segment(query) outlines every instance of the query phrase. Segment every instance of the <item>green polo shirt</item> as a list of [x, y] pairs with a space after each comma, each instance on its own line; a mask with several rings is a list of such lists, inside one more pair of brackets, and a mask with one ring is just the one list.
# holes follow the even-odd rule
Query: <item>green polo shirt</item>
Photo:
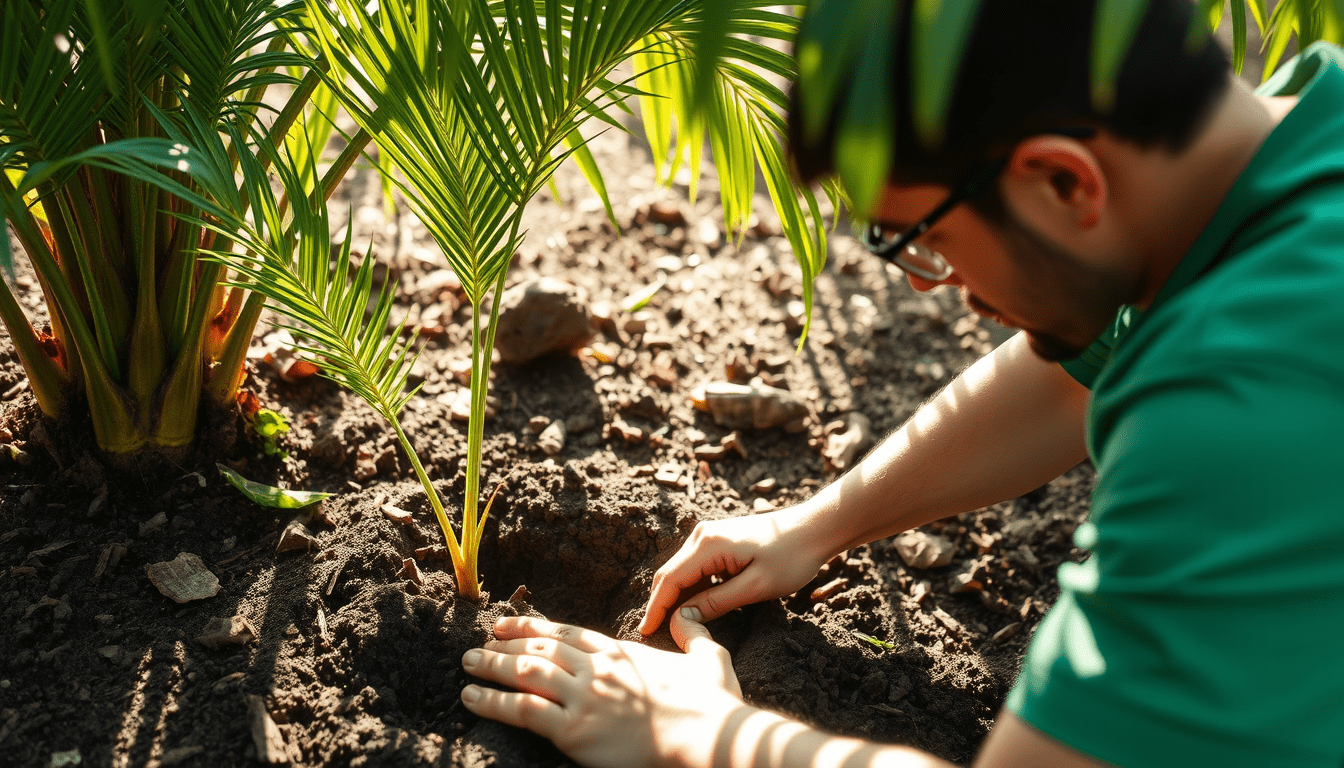
[[1109, 333], [1066, 369], [1092, 390], [1087, 439], [1098, 474], [1090, 518], [1075, 533], [1076, 544], [1092, 551], [1088, 561], [1059, 568], [1060, 598], [1037, 630], [1007, 707], [1035, 728], [1084, 753], [1120, 766], [1344, 766], [1344, 70], [1344, 53], [1332, 46], [1314, 46], [1264, 86], [1263, 93], [1300, 94], [1300, 101], [1269, 136], [1148, 311], [1123, 310]]

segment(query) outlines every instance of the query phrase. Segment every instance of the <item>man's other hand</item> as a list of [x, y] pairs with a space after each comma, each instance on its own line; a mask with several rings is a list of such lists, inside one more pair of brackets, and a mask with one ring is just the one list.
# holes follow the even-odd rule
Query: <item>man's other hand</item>
[[550, 740], [569, 757], [590, 768], [639, 768], [658, 765], [709, 765], [714, 744], [713, 733], [720, 731], [732, 712], [742, 707], [741, 693], [726, 649], [714, 642], [702, 625], [679, 613], [673, 620], [674, 632], [686, 653], [665, 652], [635, 643], [617, 641], [600, 633], [529, 617], [501, 617], [494, 626], [497, 639], [464, 654], [463, 665], [471, 675], [516, 689], [506, 692], [469, 684], [462, 692], [462, 701], [472, 713], [533, 731]]
[[[649, 600], [639, 630], [645, 636], [657, 630], [675, 605], [682, 603], [699, 611], [703, 621], [715, 619], [741, 606], [791, 594], [806, 585], [833, 554], [803, 508], [799, 506], [767, 514], [699, 523], [681, 549], [656, 572]], [[675, 640], [684, 647], [683, 638], [677, 636], [678, 624], [673, 621], [672, 628]], [[701, 591], [715, 576], [727, 579]]]

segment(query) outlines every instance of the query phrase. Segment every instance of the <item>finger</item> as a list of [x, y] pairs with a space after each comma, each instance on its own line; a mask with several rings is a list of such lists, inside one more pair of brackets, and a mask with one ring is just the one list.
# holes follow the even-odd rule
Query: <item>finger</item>
[[578, 686], [578, 679], [549, 660], [529, 655], [514, 655], [482, 649], [471, 649], [463, 655], [462, 662], [464, 670], [477, 677], [541, 696], [549, 700], [562, 704], [571, 698]]
[[689, 655], [696, 655], [711, 658], [718, 667], [722, 676], [725, 687], [741, 699], [741, 688], [733, 669], [731, 656], [723, 646], [714, 641], [708, 630], [700, 621], [699, 611], [695, 608], [683, 607], [672, 616], [671, 629], [674, 639], [682, 650]]
[[[656, 589], [651, 593], [645, 615], [641, 621], [640, 630], [641, 634], [647, 635], [657, 630], [670, 615], [672, 607], [709, 588], [713, 583], [712, 576], [702, 575], [698, 580], [688, 585], [676, 586], [676, 592], [669, 591], [661, 604], [654, 605], [654, 600], [658, 598]], [[664, 584], [671, 584], [665, 580]]]
[[759, 579], [752, 575], [743, 575], [733, 577], [722, 583], [714, 586], [687, 599], [683, 605], [699, 610], [702, 621], [709, 621], [720, 617], [739, 607], [763, 600], [767, 597], [762, 588]]
[[588, 653], [596, 652], [610, 646], [615, 641], [597, 632], [573, 626], [560, 624], [529, 616], [522, 617], [501, 617], [496, 621], [494, 630], [496, 638], [504, 641], [535, 637], [548, 637]]
[[509, 640], [495, 640], [487, 642], [484, 647], [489, 650], [499, 653], [517, 656], [528, 655], [545, 659], [570, 674], [578, 675], [579, 671], [592, 667], [588, 654], [571, 645], [550, 637], [528, 637]]
[[741, 560], [725, 552], [714, 555], [697, 551], [701, 548], [684, 547], [656, 573], [644, 619], [640, 626], [640, 633], [648, 635], [659, 627], [670, 609], [701, 584], [707, 587], [710, 577], [724, 573], [735, 575], [751, 565], [752, 559]]
[[529, 730], [553, 741], [555, 736], [563, 734], [567, 728], [567, 714], [560, 705], [533, 694], [501, 691], [468, 684], [462, 691], [461, 699], [468, 710], [477, 715]]

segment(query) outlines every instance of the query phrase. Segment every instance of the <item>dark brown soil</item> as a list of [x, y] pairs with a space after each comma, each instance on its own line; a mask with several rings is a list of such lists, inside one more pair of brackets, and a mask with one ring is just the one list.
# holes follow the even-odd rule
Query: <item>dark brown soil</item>
[[[774, 477], [779, 488], [763, 496], [777, 508], [797, 502], [831, 479], [821, 454], [824, 424], [851, 412], [865, 413], [880, 437], [1001, 336], [964, 312], [950, 293], [919, 297], [842, 235], [834, 236], [831, 263], [818, 282], [813, 333], [797, 357], [787, 308], [800, 294], [797, 269], [763, 200], [760, 225], [737, 247], [702, 243], [694, 233], [701, 218], [718, 216], [704, 193], [683, 227], [642, 222], [647, 205], [685, 193], [654, 191], [651, 166], [624, 137], [605, 137], [597, 152], [608, 173], [623, 232], [616, 233], [575, 173], [558, 179], [568, 205], [536, 200], [512, 282], [544, 274], [572, 280], [594, 300], [620, 301], [666, 271], [670, 281], [649, 306], [646, 333], [605, 333], [614, 361], [559, 354], [496, 372], [496, 415], [486, 428], [485, 486], [502, 485], [481, 555], [485, 587], [500, 601], [526, 584], [530, 605], [501, 602], [483, 610], [454, 598], [450, 563], [432, 553], [419, 556], [423, 587], [403, 574], [403, 561], [442, 540], [427, 502], [386, 426], [357, 399], [319, 378], [286, 384], [267, 364], [252, 365], [245, 387], [289, 418], [294, 430], [280, 441], [289, 458], [267, 458], [235, 412], [215, 415], [202, 427], [203, 448], [186, 463], [116, 473], [103, 468], [81, 428], [40, 424], [7, 336], [0, 339], [0, 423], [31, 458], [29, 465], [0, 465], [0, 745], [6, 766], [49, 766], [55, 754], [77, 749], [85, 766], [250, 765], [258, 760], [247, 718], [247, 695], [261, 696], [295, 766], [562, 766], [570, 763], [540, 738], [470, 716], [459, 704], [462, 651], [483, 641], [499, 611], [531, 611], [631, 639], [654, 572], [700, 520], [753, 513], [753, 483]], [[1030, 495], [928, 526], [958, 545], [952, 565], [928, 570], [907, 567], [888, 540], [857, 548], [831, 562], [814, 583], [793, 597], [741, 610], [710, 627], [731, 652], [747, 699], [840, 733], [916, 745], [959, 763], [971, 759], [1005, 697], [1033, 629], [1057, 593], [1053, 575], [1060, 561], [1079, 558], [1070, 534], [1086, 513], [1092, 470], [1084, 466]], [[427, 341], [417, 373], [425, 385], [403, 414], [406, 427], [454, 513], [461, 505], [466, 426], [450, 419], [455, 365], [466, 357], [466, 311], [454, 297], [415, 287], [443, 263], [412, 216], [383, 219], [376, 180], [365, 173], [348, 183], [333, 211], [354, 205], [357, 237], [402, 281], [401, 307], [444, 302], [450, 328]], [[732, 452], [686, 489], [659, 485], [649, 470], [673, 462], [695, 475], [694, 432], [714, 444], [729, 432], [690, 404], [694, 385], [758, 374], [806, 399], [814, 413], [807, 431], [744, 431], [745, 457]], [[213, 468], [221, 459], [255, 480], [338, 494], [322, 505], [318, 550], [275, 553], [279, 533], [295, 514], [263, 509], [242, 498]], [[222, 584], [216, 597], [179, 606], [157, 592], [144, 568], [184, 552], [198, 554]], [[210, 619], [246, 615], [260, 636], [251, 644], [212, 651], [196, 640]], [[527, 423], [535, 416], [566, 420], [570, 436], [561, 454], [544, 455]], [[662, 348], [671, 355], [675, 382], [649, 375]], [[380, 511], [386, 503], [414, 512], [413, 526], [395, 525]], [[811, 590], [842, 576], [848, 586], [816, 602]], [[125, 546], [120, 562], [95, 579], [102, 555]], [[610, 427], [616, 420], [644, 431], [634, 444]], [[970, 571], [983, 590], [958, 591], [958, 575]], [[855, 637], [856, 630], [893, 644], [885, 650]], [[168, 522], [153, 531], [141, 527], [161, 512]]]

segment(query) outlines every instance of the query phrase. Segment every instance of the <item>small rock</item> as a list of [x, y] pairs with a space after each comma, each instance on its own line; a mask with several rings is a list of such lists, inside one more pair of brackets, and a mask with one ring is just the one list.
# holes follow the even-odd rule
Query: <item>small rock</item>
[[992, 642], [1001, 643], [1011, 638], [1016, 635], [1022, 626], [1020, 622], [1012, 622], [994, 633], [991, 638]]
[[836, 578], [822, 586], [813, 590], [810, 595], [810, 599], [816, 602], [820, 602], [824, 601], [847, 588], [849, 584], [849, 579], [842, 577]]
[[693, 403], [698, 409], [710, 412], [717, 424], [733, 429], [746, 428], [764, 429], [788, 425], [794, 422], [801, 423], [810, 413], [808, 406], [787, 390], [771, 387], [758, 382], [746, 386], [723, 382], [714, 382], [693, 393]]
[[750, 489], [753, 493], [762, 494], [769, 494], [774, 492], [778, 487], [778, 482], [776, 478], [770, 477], [761, 480], [751, 485]]
[[537, 281], [518, 285], [506, 291], [501, 298], [500, 311], [496, 334], [496, 347], [505, 363], [525, 363], [552, 351], [571, 351], [587, 345], [595, 336], [595, 329], [586, 305], [586, 298], [581, 290], [572, 284], [557, 279], [544, 277]]
[[644, 334], [648, 329], [651, 314], [645, 311], [639, 311], [627, 318], [622, 324], [622, 328], [627, 334], [634, 335]]
[[668, 487], [683, 489], [689, 486], [689, 479], [684, 476], [680, 467], [674, 464], [667, 464], [657, 470], [654, 476], [655, 482]]
[[403, 562], [401, 574], [418, 586], [424, 587], [425, 582], [424, 577], [414, 558], [405, 558]]
[[752, 508], [753, 512], [758, 514], [763, 513], [770, 512], [775, 510], [775, 505], [765, 498], [757, 497], [752, 501]]
[[143, 538], [167, 525], [168, 519], [166, 513], [161, 511], [150, 519], [139, 526], [139, 536]]
[[651, 223], [660, 224], [668, 228], [681, 227], [685, 226], [687, 220], [679, 205], [673, 202], [658, 202], [650, 205], [645, 213], [644, 218]]
[[552, 420], [546, 416], [539, 415], [530, 418], [527, 427], [530, 432], [535, 435], [540, 434], [550, 425]]
[[147, 565], [146, 571], [150, 580], [161, 593], [179, 604], [215, 596], [221, 587], [218, 578], [208, 570], [199, 556], [191, 553], [180, 553], [174, 560]]
[[546, 455], [556, 455], [562, 451], [566, 442], [566, 426], [564, 420], [556, 420], [544, 429], [538, 437], [538, 445]]
[[109, 645], [98, 648], [96, 653], [100, 656], [115, 663], [121, 658], [121, 649], [119, 645]]
[[694, 230], [696, 240], [712, 251], [721, 247], [723, 241], [722, 234], [718, 225], [713, 219], [706, 217], [700, 219], [697, 223]]
[[274, 348], [264, 356], [264, 361], [275, 369], [283, 381], [292, 383], [297, 382], [315, 375], [320, 370], [317, 365], [309, 361], [301, 359], [295, 355], [292, 349], [283, 346]]
[[615, 320], [619, 311], [613, 302], [603, 300], [593, 303], [590, 308], [590, 314], [595, 324], [605, 333], [616, 334], [616, 324]]
[[381, 507], [381, 511], [388, 520], [400, 525], [413, 525], [412, 513], [390, 504], [386, 504]]
[[353, 473], [355, 479], [361, 482], [369, 479], [375, 476], [378, 471], [374, 457], [372, 453], [361, 448], [357, 451], [356, 458], [356, 464]]
[[307, 551], [321, 548], [321, 542], [301, 520], [295, 519], [288, 524], [282, 533], [276, 549], [278, 553], [298, 550]]
[[52, 753], [50, 764], [51, 768], [69, 768], [82, 764], [82, 756], [79, 749], [77, 748], [71, 750]]
[[229, 645], [245, 645], [258, 640], [258, 633], [253, 625], [247, 617], [240, 614], [228, 618], [222, 617], [213, 618], [205, 626], [202, 634], [195, 639], [201, 644], [213, 650], [220, 650]]
[[873, 442], [870, 420], [860, 412], [849, 413], [841, 422], [841, 428], [828, 434], [826, 447], [821, 454], [834, 471], [843, 471], [851, 466], [856, 458], [871, 446]]
[[737, 452], [743, 459], [747, 459], [748, 455], [747, 451], [741, 440], [740, 434], [736, 431], [732, 432], [720, 439], [720, 444], [726, 449]]
[[[453, 420], [461, 422], [470, 422], [472, 403], [471, 392], [469, 388], [463, 388], [451, 395], [445, 393], [446, 397], [451, 398], [450, 416]], [[487, 420], [494, 418], [496, 412], [494, 407], [497, 401], [494, 396], [487, 396], [486, 403], [485, 416]], [[445, 397], [441, 396], [439, 400], [443, 401]]]
[[644, 431], [640, 428], [631, 426], [618, 419], [609, 425], [610, 431], [618, 435], [628, 444], [638, 444], [644, 440]]
[[915, 568], [932, 568], [943, 567], [951, 563], [955, 549], [953, 543], [944, 537], [928, 534], [921, 531], [911, 531], [896, 537], [894, 542], [898, 553], [908, 566]]
[[247, 717], [256, 752], [257, 760], [262, 763], [271, 764], [281, 764], [289, 762], [285, 741], [279, 729], [267, 711], [262, 697], [249, 694], [246, 698], [247, 708]]
[[727, 448], [721, 445], [711, 445], [707, 444], [698, 446], [694, 448], [694, 455], [697, 460], [712, 461], [716, 461], [721, 460], [726, 457], [729, 452]]
[[463, 288], [460, 278], [450, 269], [438, 269], [417, 279], [415, 283], [415, 291], [419, 294], [429, 294], [431, 298], [442, 300], [446, 294], [459, 292]]

